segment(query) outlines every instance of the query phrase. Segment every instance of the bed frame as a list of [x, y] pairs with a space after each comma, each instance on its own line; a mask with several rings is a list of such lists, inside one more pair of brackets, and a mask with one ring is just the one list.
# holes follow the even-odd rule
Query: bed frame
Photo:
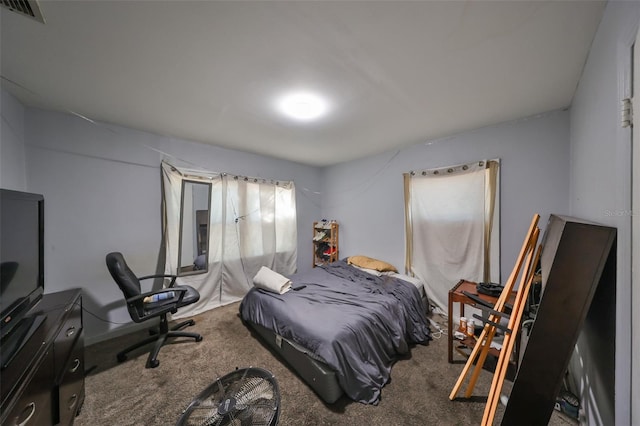
[[329, 366], [320, 360], [313, 357], [310, 351], [262, 326], [248, 321], [243, 321], [248, 325], [259, 335], [262, 340], [266, 342], [271, 349], [283, 358], [286, 362], [316, 393], [326, 404], [331, 404], [337, 401], [343, 393], [343, 391], [338, 382], [336, 372]]

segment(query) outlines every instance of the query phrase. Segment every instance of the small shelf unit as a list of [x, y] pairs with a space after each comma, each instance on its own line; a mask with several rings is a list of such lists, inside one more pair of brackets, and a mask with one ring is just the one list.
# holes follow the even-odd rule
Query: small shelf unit
[[339, 256], [339, 224], [335, 221], [315, 221], [313, 225], [313, 267], [327, 264], [338, 260]]

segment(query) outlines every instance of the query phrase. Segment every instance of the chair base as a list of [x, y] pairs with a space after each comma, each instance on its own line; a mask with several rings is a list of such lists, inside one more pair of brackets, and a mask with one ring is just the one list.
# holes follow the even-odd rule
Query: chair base
[[118, 353], [117, 358], [118, 362], [124, 362], [127, 358], [127, 353], [153, 342], [156, 342], [153, 348], [150, 352], [146, 364], [146, 368], [156, 368], [159, 364], [157, 357], [162, 346], [166, 343], [168, 338], [181, 337], [193, 338], [196, 342], [200, 342], [203, 338], [200, 334], [181, 331], [184, 328], [195, 324], [195, 320], [188, 320], [178, 324], [169, 330], [166, 315], [160, 316], [160, 324], [158, 330], [151, 336], [126, 348]]

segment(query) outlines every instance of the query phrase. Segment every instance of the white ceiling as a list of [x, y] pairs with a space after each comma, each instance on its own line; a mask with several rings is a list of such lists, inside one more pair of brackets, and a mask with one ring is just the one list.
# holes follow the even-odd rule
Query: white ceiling
[[[89, 118], [165, 135], [278, 157], [312, 165], [329, 165], [468, 130], [569, 106], [604, 8], [604, 2], [588, 1], [129, 1], [44, 1], [39, 1], [46, 25], [3, 9], [1, 13], [1, 69], [3, 86], [27, 105], [75, 113]], [[278, 94], [299, 87], [323, 93], [331, 104], [328, 116], [314, 123], [293, 123], [280, 116], [273, 105]]]

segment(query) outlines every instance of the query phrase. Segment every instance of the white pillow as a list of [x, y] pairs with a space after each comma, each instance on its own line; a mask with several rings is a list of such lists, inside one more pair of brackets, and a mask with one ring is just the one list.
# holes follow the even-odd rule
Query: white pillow
[[383, 275], [383, 273], [379, 271], [372, 269], [360, 267], [352, 264], [351, 266], [355, 267], [355, 268], [368, 273], [372, 275], [377, 276], [379, 277]]
[[394, 277], [410, 283], [417, 287], [419, 289], [423, 287], [423, 283], [420, 279], [403, 274], [397, 273], [392, 273], [394, 274], [389, 274]]
[[264, 266], [261, 267], [261, 268], [253, 279], [254, 286], [274, 293], [283, 294], [291, 289], [291, 281], [284, 276]]

